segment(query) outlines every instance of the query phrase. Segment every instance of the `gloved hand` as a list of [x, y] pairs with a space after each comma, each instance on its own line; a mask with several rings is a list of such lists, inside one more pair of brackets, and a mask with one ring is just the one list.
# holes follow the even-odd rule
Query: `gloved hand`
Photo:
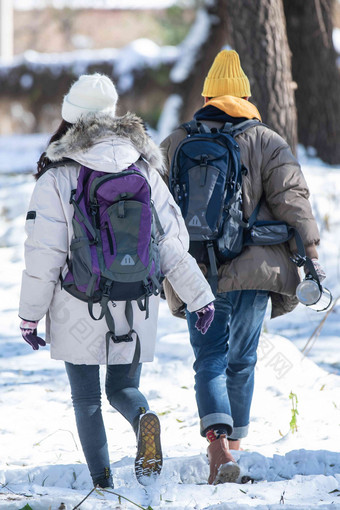
[[45, 346], [46, 342], [41, 338], [37, 336], [37, 331], [38, 321], [28, 321], [22, 320], [20, 324], [21, 333], [24, 340], [31, 346], [33, 350], [38, 350], [39, 346]]
[[196, 311], [198, 318], [197, 322], [195, 324], [196, 329], [202, 333], [203, 334], [205, 334], [209, 328], [213, 320], [215, 310], [213, 302], [209, 304], [200, 309], [201, 310]]
[[[310, 260], [312, 262], [316, 273], [319, 279], [320, 283], [326, 278], [326, 276], [325, 272], [321, 266], [318, 260], [319, 259], [314, 258]], [[305, 272], [308, 273], [308, 269], [305, 265]]]

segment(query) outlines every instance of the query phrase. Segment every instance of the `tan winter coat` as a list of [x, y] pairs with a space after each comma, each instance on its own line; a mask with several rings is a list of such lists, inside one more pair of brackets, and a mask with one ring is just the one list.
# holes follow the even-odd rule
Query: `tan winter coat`
[[[262, 197], [263, 201], [257, 217], [258, 220], [281, 220], [297, 228], [305, 245], [306, 253], [310, 258], [318, 258], [316, 247], [320, 241], [318, 228], [312, 213], [309, 197], [309, 191], [299, 164], [293, 155], [290, 148], [283, 138], [267, 127], [260, 125], [251, 128], [236, 137], [240, 149], [241, 161], [249, 171], [243, 181], [243, 207], [245, 219], [249, 217]], [[270, 291], [272, 306], [272, 318], [287, 313], [294, 309], [298, 302], [295, 296], [295, 291], [300, 279], [296, 265], [289, 258], [295, 248], [295, 241], [274, 246], [256, 246], [246, 247], [238, 257], [222, 265], [219, 269], [218, 292], [253, 289]], [[226, 96], [211, 100], [209, 103], [234, 117], [260, 118], [255, 106], [243, 99]], [[186, 135], [184, 128], [178, 128], [160, 144], [166, 157], [168, 172], [175, 151], [179, 143]], [[181, 302], [169, 283], [165, 282], [164, 286], [169, 305], [173, 314], [181, 316]], [[222, 127], [222, 122], [204, 121], [210, 127]], [[202, 270], [206, 275], [206, 269], [203, 265]]]
[[[46, 340], [51, 343], [51, 358], [78, 364], [106, 364], [105, 334], [108, 330], [105, 319], [94, 321], [88, 313], [87, 303], [80, 301], [63, 290], [59, 280], [60, 272], [65, 276], [67, 272], [66, 258], [71, 255], [69, 249], [73, 234], [72, 222], [73, 206], [69, 203], [71, 190], [76, 188], [81, 164], [96, 170], [112, 173], [121, 171], [135, 162], [150, 182], [152, 198], [165, 234], [164, 236], [157, 235], [162, 271], [190, 311], [196, 311], [215, 299], [195, 260], [187, 253], [189, 243], [188, 234], [179, 209], [160, 175], [163, 169], [163, 161], [160, 151], [146, 133], [140, 120], [130, 113], [118, 119], [102, 114], [92, 114], [79, 121], [57, 142], [52, 143], [47, 150], [47, 156], [52, 161], [56, 161], [55, 167], [48, 170], [37, 181], [28, 210], [33, 211], [26, 220], [25, 269], [23, 273], [19, 312], [20, 317], [29, 320], [40, 320], [46, 315]], [[156, 338], [159, 297], [151, 296], [150, 301], [150, 315], [148, 320], [133, 301], [134, 327], [141, 341], [141, 361], [152, 361]], [[135, 349], [135, 341], [116, 344], [110, 341], [109, 364], [122, 364], [131, 363]], [[115, 322], [117, 335], [128, 334], [129, 328], [125, 315], [125, 302], [120, 301], [110, 308]], [[67, 165], [60, 162], [62, 156], [73, 159], [75, 164]], [[94, 310], [95, 317], [99, 315], [100, 305], [96, 303]]]

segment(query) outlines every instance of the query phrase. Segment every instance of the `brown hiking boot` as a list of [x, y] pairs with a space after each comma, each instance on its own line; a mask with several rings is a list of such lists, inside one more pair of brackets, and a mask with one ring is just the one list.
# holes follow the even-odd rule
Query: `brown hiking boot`
[[222, 483], [231, 483], [236, 482], [240, 474], [240, 469], [238, 465], [230, 452], [228, 445], [228, 441], [225, 434], [222, 434], [219, 438], [215, 440], [209, 445], [207, 450], [210, 468], [210, 474], [207, 483], [215, 485]]
[[137, 441], [137, 453], [135, 461], [135, 472], [138, 482], [143, 485], [148, 485], [160, 474], [162, 467], [162, 453], [160, 439], [160, 423], [156, 414], [150, 411], [148, 411], [141, 415], [139, 421], [139, 425]]

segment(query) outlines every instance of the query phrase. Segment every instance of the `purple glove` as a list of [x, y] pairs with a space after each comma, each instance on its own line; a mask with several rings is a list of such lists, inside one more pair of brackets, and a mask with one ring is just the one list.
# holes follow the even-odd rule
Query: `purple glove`
[[28, 321], [22, 320], [20, 324], [21, 333], [24, 340], [31, 346], [33, 350], [38, 350], [39, 346], [45, 346], [46, 342], [41, 338], [37, 336], [37, 331], [38, 321]]
[[195, 325], [196, 329], [202, 333], [203, 334], [205, 334], [209, 328], [213, 320], [214, 316], [215, 309], [213, 303], [210, 303], [196, 312], [198, 319]]

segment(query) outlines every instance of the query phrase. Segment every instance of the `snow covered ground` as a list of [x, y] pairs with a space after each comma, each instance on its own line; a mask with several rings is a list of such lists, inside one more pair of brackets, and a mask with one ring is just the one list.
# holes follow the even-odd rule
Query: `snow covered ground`
[[[164, 467], [158, 482], [146, 489], [136, 482], [133, 471], [135, 440], [127, 422], [103, 400], [104, 416], [107, 429], [116, 494], [105, 492], [91, 494], [81, 506], [81, 510], [149, 508], [153, 509], [242, 510], [251, 508], [273, 510], [284, 504], [286, 509], [340, 509], [340, 392], [339, 305], [328, 315], [318, 336], [311, 336], [325, 316], [307, 309], [301, 305], [291, 314], [270, 322], [268, 314], [260, 344], [250, 433], [243, 445], [245, 450], [236, 454], [243, 473], [253, 479], [255, 483], [208, 486], [207, 443], [200, 437], [193, 386], [192, 355], [185, 321], [171, 317], [166, 304], [162, 301], [155, 363], [144, 365], [142, 387], [152, 408], [160, 415], [164, 456]], [[0, 388], [0, 507], [7, 510], [22, 509], [45, 510], [74, 509], [91, 490], [91, 482], [77, 435], [66, 377], [62, 363], [50, 360], [47, 347], [34, 353], [19, 335], [17, 311], [21, 273], [23, 266], [24, 217], [35, 181], [27, 172], [31, 170], [48, 137], [39, 135], [30, 137], [0, 137]], [[320, 260], [327, 273], [326, 284], [336, 297], [340, 295], [339, 260], [340, 222], [338, 212], [340, 189], [340, 168], [327, 167], [301, 150], [299, 156], [312, 193], [312, 202], [322, 235]], [[291, 393], [297, 396], [297, 432], [291, 432], [292, 404]]]

